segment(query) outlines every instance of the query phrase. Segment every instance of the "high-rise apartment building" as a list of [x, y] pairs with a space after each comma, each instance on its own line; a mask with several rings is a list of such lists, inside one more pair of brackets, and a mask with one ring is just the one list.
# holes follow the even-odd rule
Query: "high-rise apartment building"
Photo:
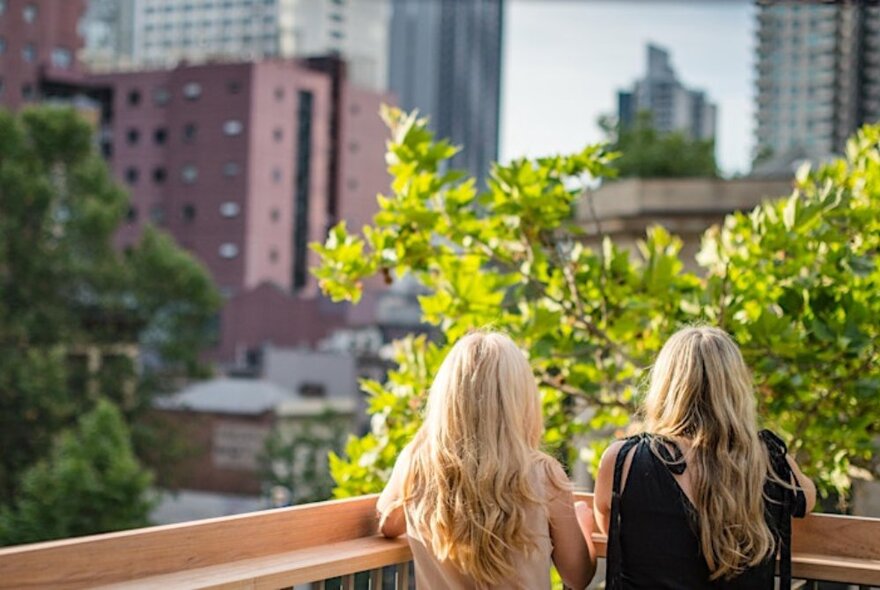
[[651, 112], [653, 127], [662, 132], [681, 132], [694, 139], [713, 139], [715, 134], [717, 107], [708, 100], [704, 92], [686, 88], [679, 80], [671, 64], [669, 53], [664, 49], [650, 43], [647, 47], [647, 71], [645, 77], [637, 81], [632, 91], [622, 91], [618, 93], [618, 114], [620, 125], [627, 126], [634, 122], [641, 111]]
[[209, 61], [240, 61], [277, 57], [285, 58], [318, 55], [341, 56], [348, 64], [348, 73], [354, 84], [381, 91], [387, 87], [388, 33], [390, 14], [389, 0], [91, 0], [83, 26], [86, 36], [85, 59], [96, 68], [113, 68], [137, 66], [170, 67], [180, 62], [197, 63]]
[[762, 0], [757, 6], [757, 96], [756, 155], [761, 158], [822, 158], [841, 151], [848, 136], [863, 124], [880, 120], [880, 8], [875, 3], [854, 1], [828, 3]]
[[483, 183], [498, 152], [503, 13], [503, 0], [393, 0], [389, 83], [401, 106], [407, 110], [416, 109], [431, 119], [431, 128], [442, 138], [447, 138], [464, 149], [453, 159], [453, 166], [465, 169]]
[[80, 31], [84, 39], [84, 46], [79, 58], [93, 69], [102, 70], [131, 67], [134, 55], [135, 27], [134, 13], [136, 6], [136, 0], [86, 0], [87, 8], [81, 23]]
[[[117, 177], [128, 186], [131, 196], [130, 216], [118, 236], [120, 247], [137, 240], [146, 222], [164, 229], [205, 264], [228, 301], [221, 312], [220, 339], [211, 357], [225, 364], [246, 365], [254, 352], [269, 343], [279, 346], [312, 345], [340, 325], [372, 321], [372, 314], [359, 308], [357, 319], [323, 301], [310, 270], [319, 261], [309, 245], [324, 240], [329, 226], [343, 219], [354, 229], [368, 223], [376, 208], [375, 194], [387, 190], [389, 180], [384, 165], [384, 144], [387, 133], [377, 113], [381, 103], [390, 100], [385, 95], [353, 86], [345, 80], [343, 62], [328, 58], [321, 60], [207, 64], [96, 76], [94, 82], [111, 88], [112, 103], [103, 148]], [[375, 299], [375, 289], [368, 284], [367, 291]]]
[[336, 156], [329, 151], [330, 79], [295, 62], [264, 63], [212, 64], [101, 76], [97, 80], [113, 88], [112, 117], [104, 149], [117, 177], [127, 184], [132, 198], [128, 222], [120, 234], [121, 245], [136, 240], [147, 221], [164, 228], [207, 265], [221, 289], [229, 295], [269, 282], [287, 291], [301, 291], [311, 282], [307, 271], [309, 242], [322, 239], [326, 232], [329, 160]]

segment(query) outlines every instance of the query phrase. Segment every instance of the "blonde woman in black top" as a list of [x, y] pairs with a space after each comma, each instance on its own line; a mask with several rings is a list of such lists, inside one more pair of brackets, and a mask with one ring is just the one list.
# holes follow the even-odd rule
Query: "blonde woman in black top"
[[724, 331], [714, 328], [685, 328], [671, 337], [661, 351], [651, 372], [650, 386], [643, 406], [644, 434], [613, 443], [602, 457], [596, 484], [594, 510], [599, 529], [609, 534], [608, 559], [608, 589], [665, 589], [736, 588], [761, 590], [774, 588], [775, 556], [780, 556], [781, 587], [790, 587], [790, 517], [802, 517], [815, 506], [815, 487], [786, 452], [785, 444], [770, 431], [758, 431], [752, 378], [735, 343]]

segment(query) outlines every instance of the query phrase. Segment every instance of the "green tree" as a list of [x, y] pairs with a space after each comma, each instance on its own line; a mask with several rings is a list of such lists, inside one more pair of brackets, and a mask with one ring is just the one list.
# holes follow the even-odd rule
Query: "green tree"
[[330, 498], [334, 487], [327, 462], [328, 453], [340, 453], [343, 449], [347, 433], [351, 431], [351, 419], [332, 410], [327, 410], [317, 416], [298, 420], [294, 423], [280, 422], [272, 431], [266, 441], [264, 449], [259, 459], [261, 478], [267, 491], [276, 486], [283, 486], [290, 494], [290, 504], [297, 504], [322, 501]]
[[[128, 208], [128, 195], [114, 182], [107, 167], [93, 146], [93, 129], [69, 109], [41, 107], [15, 115], [0, 110], [0, 449], [0, 505], [11, 503], [19, 491], [21, 473], [46, 455], [54, 435], [93, 407], [99, 395], [117, 403], [134, 425], [139, 448], [147, 449], [152, 435], [134, 419], [150, 403], [153, 393], [180, 376], [204, 373], [198, 355], [210, 336], [207, 327], [220, 302], [208, 273], [164, 233], [148, 226], [140, 242], [124, 253], [113, 247], [113, 238]], [[104, 350], [120, 344], [138, 345], [144, 355], [157, 360], [138, 370], [134, 359], [122, 356], [106, 363], [96, 376], [72, 359], [82, 350]]]
[[24, 543], [146, 526], [152, 502], [148, 495], [152, 477], [138, 462], [132, 448], [128, 429], [117, 407], [107, 400], [99, 400], [92, 411], [81, 417], [75, 429], [63, 433], [55, 442], [48, 458], [40, 461], [28, 469], [23, 476], [21, 492], [12, 505], [0, 510], [0, 545]]
[[681, 132], [660, 132], [655, 129], [650, 111], [641, 111], [631, 125], [624, 126], [608, 117], [599, 118], [599, 126], [606, 134], [611, 149], [620, 153], [620, 157], [613, 163], [620, 177], [658, 178], [675, 177], [718, 177], [718, 171], [714, 154], [714, 140], [691, 139]]
[[487, 192], [477, 194], [474, 181], [443, 165], [456, 149], [444, 141], [435, 142], [422, 121], [393, 109], [385, 112], [392, 134], [388, 158], [392, 180], [390, 196], [379, 196], [379, 212], [359, 236], [338, 225], [323, 245], [314, 245], [323, 262], [315, 272], [324, 291], [336, 299], [359, 300], [362, 280], [377, 273], [414, 276], [430, 293], [420, 298], [424, 320], [439, 327], [442, 337], [438, 344], [410, 338], [396, 344], [397, 368], [384, 384], [366, 380], [362, 386], [370, 395], [373, 432], [348, 442], [345, 457], [330, 456], [338, 497], [380, 490], [398, 452], [418, 426], [429, 383], [448, 346], [469, 329], [489, 325], [507, 332], [527, 351], [543, 397], [547, 447], [569, 463], [578, 457], [594, 462], [608, 439], [579, 446], [579, 434], [611, 434], [630, 423], [647, 367], [667, 337], [684, 324], [710, 322], [734, 333], [754, 371], [762, 420], [789, 440], [808, 472], [826, 489], [846, 490], [853, 465], [866, 465], [880, 422], [880, 352], [880, 271], [876, 262], [880, 243], [877, 211], [880, 206], [880, 128], [867, 128], [851, 142], [847, 159], [800, 177], [798, 188], [788, 200], [765, 204], [751, 213], [733, 215], [707, 233], [700, 258], [704, 275], [687, 272], [680, 257], [681, 241], [658, 226], [650, 229], [636, 254], [620, 249], [607, 237], [598, 251], [582, 245], [582, 232], [571, 220], [575, 200], [593, 197], [582, 188], [593, 179], [614, 175], [610, 155], [603, 146], [591, 146], [574, 155], [515, 161], [493, 168]]

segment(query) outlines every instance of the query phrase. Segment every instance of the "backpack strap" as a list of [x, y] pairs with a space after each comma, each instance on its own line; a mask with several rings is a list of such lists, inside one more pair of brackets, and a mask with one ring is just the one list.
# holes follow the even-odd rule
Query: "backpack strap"
[[608, 590], [619, 590], [622, 586], [622, 556], [620, 523], [621, 519], [620, 504], [623, 470], [626, 458], [634, 447], [644, 438], [640, 435], [625, 440], [617, 455], [614, 468], [611, 503], [611, 511], [607, 547], [607, 557], [606, 586]]
[[[802, 491], [783, 488], [782, 513], [778, 531], [779, 539], [779, 590], [790, 590], [792, 582], [791, 563], [791, 519], [798, 512], [803, 512], [798, 505], [805, 502]], [[771, 468], [781, 480], [791, 483], [795, 478], [786, 458], [787, 449], [785, 443], [774, 433], [768, 430], [763, 430], [758, 434], [767, 447]]]

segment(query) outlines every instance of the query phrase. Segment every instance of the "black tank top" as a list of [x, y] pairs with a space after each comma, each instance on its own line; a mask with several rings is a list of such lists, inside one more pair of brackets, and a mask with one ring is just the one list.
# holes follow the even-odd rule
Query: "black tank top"
[[[651, 435], [641, 435], [627, 441], [617, 457], [621, 465], [628, 450], [632, 461], [622, 493], [612, 500], [611, 528], [609, 535], [608, 587], [616, 590], [645, 589], [692, 590], [696, 589], [759, 590], [774, 588], [775, 555], [770, 557], [762, 564], [746, 571], [735, 579], [710, 581], [710, 572], [702, 555], [698, 538], [696, 513], [672, 473], [683, 473], [686, 466], [677, 447], [670, 442], [654, 444], [663, 457], [659, 458], [651, 448]], [[800, 490], [796, 493], [768, 479], [763, 493], [773, 501], [765, 502], [765, 518], [779, 545], [790, 536], [790, 516], [804, 516], [806, 499]], [[767, 447], [771, 466], [784, 481], [791, 481], [791, 471], [785, 458], [786, 449], [782, 440], [769, 431], [761, 431], [761, 438]], [[785, 550], [782, 557], [791, 555]]]

